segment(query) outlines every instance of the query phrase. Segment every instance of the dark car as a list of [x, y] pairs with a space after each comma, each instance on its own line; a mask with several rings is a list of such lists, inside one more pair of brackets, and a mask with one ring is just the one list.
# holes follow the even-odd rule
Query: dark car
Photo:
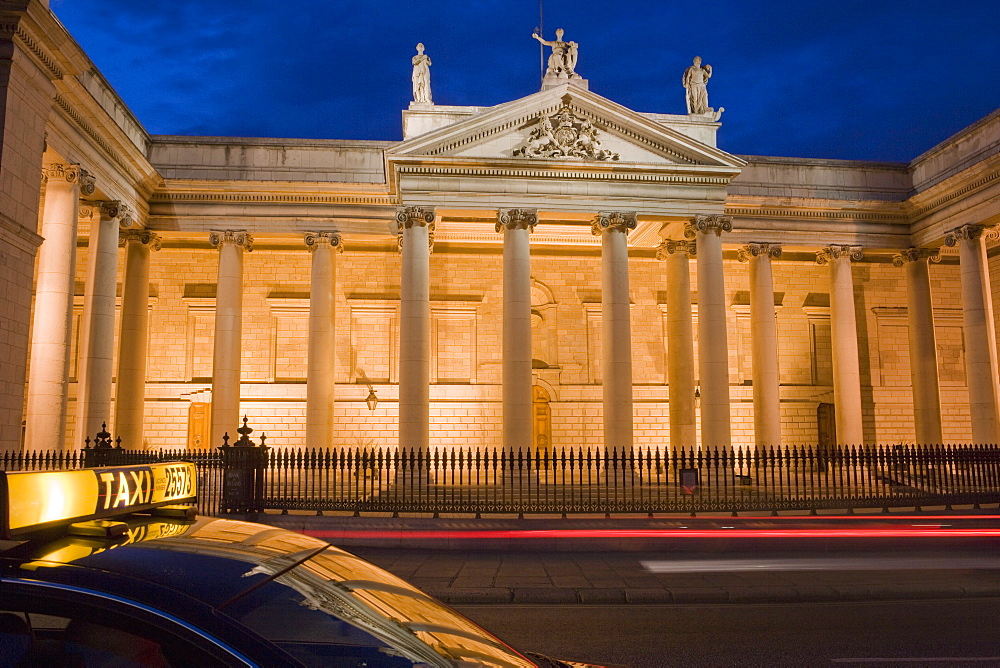
[[3, 538], [0, 542], [0, 666], [369, 666], [573, 666], [538, 655], [521, 654], [413, 586], [366, 561], [315, 538], [252, 522], [195, 516], [192, 509], [175, 503], [193, 499], [194, 468], [186, 464], [158, 464], [56, 473], [0, 473], [0, 496], [4, 497]]

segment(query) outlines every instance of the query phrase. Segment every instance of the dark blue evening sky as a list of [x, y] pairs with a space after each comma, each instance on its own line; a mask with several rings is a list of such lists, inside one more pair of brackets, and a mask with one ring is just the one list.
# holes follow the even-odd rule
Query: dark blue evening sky
[[[623, 0], [616, 2], [544, 0], [544, 31], [549, 40], [558, 26], [581, 47], [577, 71], [590, 80], [590, 89], [637, 111], [685, 113], [681, 74], [696, 54], [714, 67], [708, 104], [725, 107], [719, 145], [732, 153], [876, 160], [909, 160], [995, 109], [1000, 103], [1000, 14], [996, 0], [970, 0], [963, 2], [881, 0], [668, 2], [664, 0]], [[281, 1], [177, 0], [51, 0], [54, 11], [151, 134], [167, 134], [400, 140], [401, 111], [410, 101], [410, 61], [416, 42], [423, 42], [432, 60], [432, 91], [436, 104], [491, 106], [530, 94], [539, 88], [539, 46], [529, 35], [539, 22], [538, 0]]]

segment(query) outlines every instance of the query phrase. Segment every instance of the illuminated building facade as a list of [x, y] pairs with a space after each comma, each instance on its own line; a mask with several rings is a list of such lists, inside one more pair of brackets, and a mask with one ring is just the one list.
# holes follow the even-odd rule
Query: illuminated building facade
[[1000, 404], [993, 296], [1000, 280], [994, 225], [1000, 222], [1000, 112], [992, 114], [906, 164], [731, 155], [717, 148], [718, 112], [673, 115], [635, 112], [588, 90], [584, 79], [549, 82], [540, 92], [492, 108], [452, 107], [417, 101], [405, 111], [403, 142], [149, 136], [43, 3], [36, 0], [2, 14], [4, 116], [0, 192], [2, 267], [0, 448], [77, 448], [107, 420], [126, 447], [213, 448], [243, 415], [277, 447], [330, 446], [480, 447], [639, 446], [1000, 441]]

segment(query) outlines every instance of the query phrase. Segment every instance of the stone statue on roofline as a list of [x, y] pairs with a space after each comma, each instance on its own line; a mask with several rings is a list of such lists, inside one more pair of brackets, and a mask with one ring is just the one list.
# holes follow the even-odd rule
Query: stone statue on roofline
[[417, 54], [412, 59], [413, 70], [412, 72], [413, 102], [419, 104], [433, 105], [430, 84], [430, 73], [429, 68], [432, 63], [430, 57], [424, 54], [425, 47], [421, 42], [416, 45]]
[[707, 115], [714, 121], [720, 117], [725, 108], [721, 108], [717, 111], [708, 106], [707, 82], [712, 75], [712, 66], [707, 64], [703, 65], [701, 57], [697, 56], [693, 58], [693, 64], [685, 70], [682, 79], [682, 84], [686, 90], [686, 99], [687, 111], [689, 115]]
[[537, 31], [532, 33], [532, 37], [544, 45], [549, 46], [552, 50], [547, 62], [547, 67], [544, 77], [544, 81], [550, 84], [570, 82], [579, 83], [584, 81], [580, 75], [575, 72], [578, 56], [578, 42], [563, 40], [564, 30], [560, 27], [556, 32], [556, 39], [552, 41], [545, 40]]

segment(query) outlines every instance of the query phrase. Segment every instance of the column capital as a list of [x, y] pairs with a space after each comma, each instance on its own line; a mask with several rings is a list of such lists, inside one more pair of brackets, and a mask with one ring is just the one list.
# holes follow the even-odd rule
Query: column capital
[[850, 261], [857, 261], [863, 258], [863, 247], [851, 245], [832, 245], [822, 249], [816, 253], [816, 262], [820, 265], [825, 265], [835, 259], [846, 258]]
[[231, 244], [241, 247], [245, 251], [250, 253], [253, 249], [253, 238], [246, 230], [211, 230], [209, 240], [213, 247], [220, 248], [224, 245]]
[[304, 235], [304, 242], [310, 252], [314, 251], [321, 247], [329, 247], [338, 253], [342, 253], [344, 249], [341, 235], [333, 232], [316, 231], [318, 232], [309, 232]]
[[435, 221], [435, 208], [415, 207], [410, 207], [401, 207], [397, 208], [396, 217], [398, 232], [416, 226], [422, 227], [427, 225], [433, 229]]
[[607, 231], [614, 230], [622, 231], [626, 234], [637, 226], [637, 216], [635, 211], [607, 211], [603, 212], [599, 212], [592, 222], [592, 234], [598, 236]]
[[782, 245], [779, 243], [764, 243], [752, 242], [738, 249], [737, 254], [739, 262], [749, 262], [751, 258], [761, 256], [769, 258], [779, 258], [782, 254]]
[[689, 239], [694, 239], [699, 231], [704, 234], [714, 233], [718, 237], [724, 232], [730, 232], [733, 228], [731, 216], [717, 215], [699, 215], [685, 225], [684, 236]]
[[956, 246], [960, 240], [978, 240], [989, 226], [978, 224], [966, 224], [951, 230], [945, 234], [944, 241], [945, 245], [952, 247]]
[[941, 258], [940, 248], [924, 248], [910, 247], [910, 248], [902, 250], [892, 258], [893, 265], [897, 267], [902, 267], [907, 263], [920, 261], [925, 259], [931, 262], [940, 262]]
[[664, 240], [658, 246], [656, 250], [656, 259], [661, 260], [666, 260], [668, 256], [676, 253], [685, 254], [689, 257], [694, 257], [697, 253], [697, 243], [693, 240]]
[[62, 181], [71, 184], [79, 184], [81, 194], [90, 195], [94, 193], [96, 188], [95, 178], [78, 164], [55, 163], [44, 167], [42, 171], [42, 177], [44, 181]]
[[512, 209], [498, 209], [497, 214], [497, 221], [495, 225], [495, 229], [498, 233], [505, 229], [527, 229], [530, 233], [538, 223], [537, 209], [510, 208]]
[[107, 200], [93, 203], [94, 207], [101, 217], [114, 220], [118, 219], [119, 227], [124, 229], [129, 228], [133, 225], [134, 221], [133, 211], [128, 205], [119, 200]]
[[159, 251], [161, 248], [161, 237], [155, 233], [146, 229], [131, 228], [119, 231], [119, 246], [125, 246], [129, 243], [137, 243], [148, 246], [152, 251]]

